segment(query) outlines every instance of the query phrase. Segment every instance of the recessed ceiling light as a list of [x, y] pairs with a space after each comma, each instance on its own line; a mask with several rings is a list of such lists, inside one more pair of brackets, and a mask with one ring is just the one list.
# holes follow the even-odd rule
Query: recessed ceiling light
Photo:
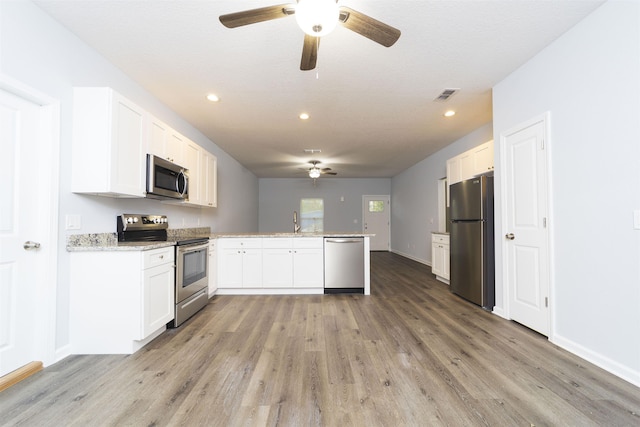
[[451, 117], [455, 115], [456, 113], [456, 112], [452, 110], [449, 110], [444, 113], [445, 118], [446, 117]]
[[310, 118], [309, 114], [307, 113], [301, 113], [299, 116], [300, 119], [302, 120], [306, 120]]
[[212, 93], [212, 94], [207, 95], [207, 99], [212, 102], [218, 102], [220, 100], [218, 96]]

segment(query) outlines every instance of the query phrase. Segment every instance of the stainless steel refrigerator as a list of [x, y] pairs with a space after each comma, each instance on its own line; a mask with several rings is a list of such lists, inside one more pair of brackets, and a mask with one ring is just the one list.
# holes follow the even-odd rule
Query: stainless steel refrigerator
[[494, 213], [493, 190], [493, 176], [482, 176], [453, 184], [450, 188], [450, 288], [452, 292], [488, 310], [493, 310], [495, 299]]

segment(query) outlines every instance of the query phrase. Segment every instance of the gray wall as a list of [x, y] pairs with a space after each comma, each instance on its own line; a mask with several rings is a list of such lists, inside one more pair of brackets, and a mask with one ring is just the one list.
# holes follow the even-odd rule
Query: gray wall
[[438, 231], [438, 180], [446, 176], [446, 161], [465, 151], [492, 139], [492, 126], [490, 122], [466, 136], [456, 141], [434, 154], [394, 177], [391, 182], [391, 215], [391, 250], [395, 252], [420, 262], [431, 265], [431, 231]]
[[[640, 386], [640, 230], [633, 229], [633, 211], [640, 209], [640, 8], [638, 1], [609, 1], [497, 85], [494, 89], [494, 136], [499, 143], [501, 134], [530, 119], [549, 111], [551, 128], [548, 144], [550, 153], [551, 203], [550, 227], [552, 252], [550, 307], [552, 312], [551, 340], [556, 343]], [[503, 307], [505, 281], [502, 268], [503, 247], [498, 245], [496, 278], [497, 304]], [[496, 167], [496, 218], [499, 225], [502, 219], [500, 181], [500, 168]], [[507, 232], [498, 225], [496, 231], [498, 237]], [[500, 151], [496, 150], [496, 165], [501, 161]]]
[[[362, 232], [362, 195], [389, 195], [391, 180], [387, 178], [371, 179], [348, 179], [329, 177], [317, 178], [315, 187], [311, 178], [281, 179], [275, 179], [263, 178], [259, 179], [259, 232], [289, 232], [293, 230], [293, 210], [300, 212], [300, 198], [324, 198], [325, 218], [324, 227], [325, 231], [353, 232]], [[340, 201], [343, 196], [345, 201]]]
[[[120, 212], [166, 214], [172, 227], [210, 226], [213, 230], [236, 231], [255, 231], [258, 223], [258, 181], [256, 177], [185, 121], [147, 92], [138, 84], [30, 2], [20, 1], [12, 2], [0, 1], [0, 72], [5, 75], [50, 97], [60, 101], [59, 211], [58, 278], [51, 280], [51, 286], [56, 288], [57, 298], [56, 350], [62, 357], [68, 344], [69, 286], [69, 255], [65, 248], [68, 234], [115, 232], [115, 218]], [[72, 90], [73, 86], [106, 86], [111, 87], [211, 152], [218, 156], [218, 209], [176, 207], [152, 200], [117, 199], [71, 194]], [[70, 232], [64, 228], [66, 214], [81, 215], [82, 230]]]

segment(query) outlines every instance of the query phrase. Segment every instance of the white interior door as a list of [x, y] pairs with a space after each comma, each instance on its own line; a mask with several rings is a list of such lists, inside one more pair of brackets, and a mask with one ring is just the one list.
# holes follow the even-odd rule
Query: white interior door
[[[45, 300], [52, 296], [42, 286], [43, 280], [54, 283], [48, 275], [51, 250], [51, 218], [49, 214], [52, 208], [49, 199], [43, 198], [43, 194], [49, 194], [52, 178], [49, 174], [53, 165], [57, 165], [56, 160], [51, 158], [52, 147], [43, 147], [43, 129], [50, 124], [43, 113], [43, 107], [6, 91], [0, 89], [0, 192], [3, 197], [0, 206], [0, 377], [34, 360], [47, 359], [41, 349], [52, 341], [54, 337], [42, 335], [45, 321], [50, 303]], [[43, 166], [42, 161], [49, 162]]]
[[510, 318], [530, 328], [548, 336], [550, 324], [549, 303], [549, 253], [547, 221], [548, 217], [546, 134], [548, 121], [546, 117], [529, 122], [502, 136], [504, 204], [505, 208], [503, 245], [505, 257], [505, 275], [508, 298], [508, 309]]
[[388, 251], [390, 244], [390, 199], [388, 195], [380, 196], [363, 196], [363, 229], [364, 233], [376, 234], [370, 240], [370, 250], [375, 251]]

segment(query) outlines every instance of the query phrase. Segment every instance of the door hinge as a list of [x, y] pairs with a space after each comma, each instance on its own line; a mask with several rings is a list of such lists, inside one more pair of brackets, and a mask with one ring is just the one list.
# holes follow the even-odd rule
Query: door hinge
[[541, 140], [541, 150], [544, 150], [545, 148], [545, 141], [543, 137]]
[[548, 308], [548, 297], [545, 297], [545, 307]]
[[547, 218], [545, 217], [543, 217], [543, 227], [546, 228], [547, 226]]

